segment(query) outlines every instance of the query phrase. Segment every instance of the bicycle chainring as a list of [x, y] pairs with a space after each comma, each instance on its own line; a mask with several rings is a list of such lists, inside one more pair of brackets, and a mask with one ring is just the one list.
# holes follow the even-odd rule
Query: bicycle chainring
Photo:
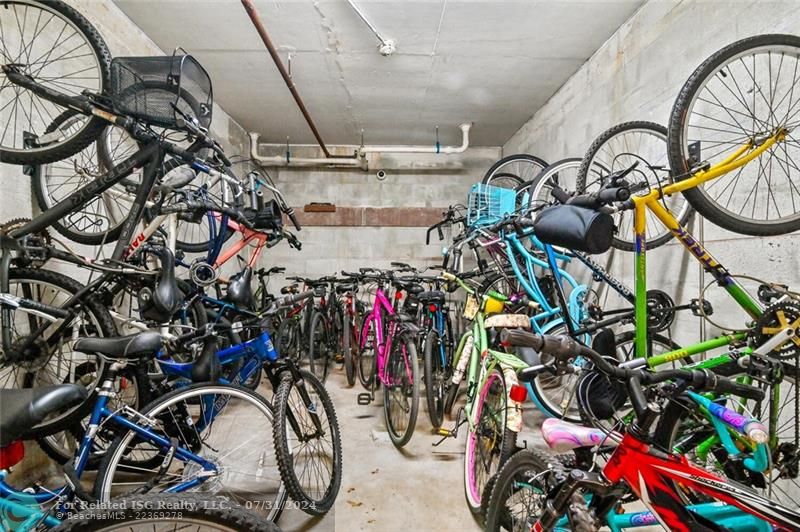
[[762, 315], [758, 318], [752, 334], [755, 345], [759, 346], [788, 327], [795, 328], [795, 335], [773, 350], [770, 355], [782, 360], [793, 359], [800, 351], [800, 337], [797, 332], [800, 328], [800, 303], [789, 300], [785, 300], [774, 304], [766, 308]]
[[657, 289], [652, 289], [647, 291], [646, 304], [647, 302], [647, 322], [648, 332], [655, 333], [663, 331], [667, 329], [672, 325], [675, 316], [674, 301], [667, 293]]

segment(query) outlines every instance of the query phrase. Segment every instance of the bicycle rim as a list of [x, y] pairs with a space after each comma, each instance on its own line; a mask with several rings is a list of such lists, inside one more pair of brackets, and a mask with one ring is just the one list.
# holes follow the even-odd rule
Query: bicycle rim
[[273, 416], [271, 407], [261, 396], [242, 387], [200, 384], [175, 391], [155, 401], [143, 409], [142, 414], [155, 420], [156, 424], [151, 431], [177, 439], [181, 447], [192, 451], [214, 465], [215, 471], [223, 472], [203, 479], [202, 465], [175, 457], [163, 475], [158, 476], [160, 465], [150, 468], [126, 466], [122, 460], [132, 458], [141, 464], [151, 457], [163, 457], [168, 450], [143, 440], [131, 431], [122, 434], [107, 453], [101, 466], [95, 488], [97, 499], [104, 500], [142, 488], [148, 480], [153, 484], [150, 491], [162, 492], [183, 483], [198, 480], [202, 481], [193, 491], [208, 492], [224, 495], [272, 520], [278, 516], [286, 497], [286, 490], [280, 476], [273, 444]]
[[391, 352], [386, 363], [386, 380], [384, 390], [384, 415], [387, 428], [392, 441], [396, 447], [403, 447], [411, 438], [415, 429], [419, 400], [419, 378], [417, 355], [415, 345], [405, 335], [397, 334], [393, 339]]

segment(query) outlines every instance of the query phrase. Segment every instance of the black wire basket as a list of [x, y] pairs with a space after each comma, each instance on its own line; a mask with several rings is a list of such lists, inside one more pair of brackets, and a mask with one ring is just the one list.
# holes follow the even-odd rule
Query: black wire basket
[[185, 129], [186, 116], [197, 121], [201, 127], [207, 128], [211, 124], [213, 103], [211, 79], [204, 68], [189, 54], [175, 54], [171, 56], [161, 57], [117, 57], [111, 61], [111, 95], [116, 112], [135, 118], [153, 126], [179, 130]]

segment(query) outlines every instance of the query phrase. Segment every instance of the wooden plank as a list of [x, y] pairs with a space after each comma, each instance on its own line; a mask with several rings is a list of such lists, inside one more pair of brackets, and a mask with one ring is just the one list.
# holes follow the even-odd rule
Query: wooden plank
[[337, 206], [335, 212], [304, 212], [302, 208], [295, 208], [296, 216], [301, 226], [305, 226], [374, 227], [428, 227], [441, 220], [446, 207], [343, 207]]

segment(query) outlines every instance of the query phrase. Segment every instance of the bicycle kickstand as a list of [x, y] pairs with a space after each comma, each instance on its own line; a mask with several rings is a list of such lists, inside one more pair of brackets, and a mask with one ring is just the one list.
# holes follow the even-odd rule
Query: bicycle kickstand
[[461, 425], [467, 422], [467, 418], [464, 414], [464, 408], [459, 408], [456, 419], [456, 422], [452, 430], [441, 427], [434, 431], [443, 438], [432, 444], [432, 446], [437, 446], [441, 445], [444, 441], [451, 437], [456, 439], [458, 436], [458, 431]]

